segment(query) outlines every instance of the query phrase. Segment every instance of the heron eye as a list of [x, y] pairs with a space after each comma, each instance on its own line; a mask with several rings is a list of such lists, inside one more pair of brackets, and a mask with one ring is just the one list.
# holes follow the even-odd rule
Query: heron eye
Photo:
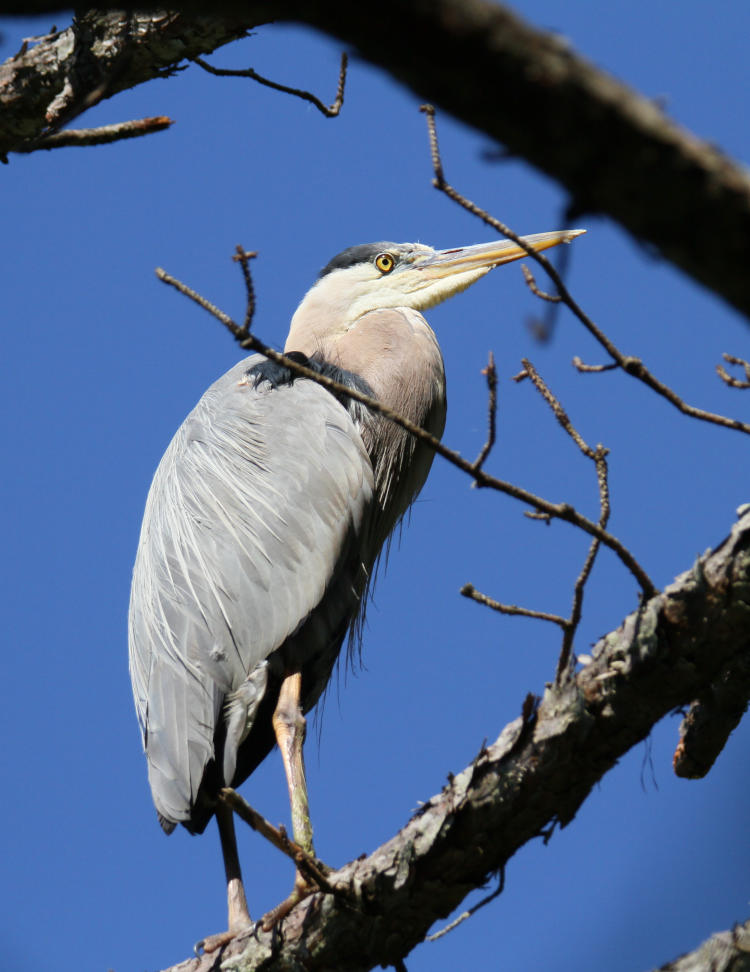
[[378, 255], [375, 259], [375, 264], [378, 270], [384, 274], [388, 274], [394, 269], [395, 263], [395, 259], [391, 254], [386, 252]]

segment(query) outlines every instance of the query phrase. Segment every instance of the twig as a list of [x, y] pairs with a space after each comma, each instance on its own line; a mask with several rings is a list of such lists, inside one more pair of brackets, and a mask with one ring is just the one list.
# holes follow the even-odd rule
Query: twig
[[270, 80], [260, 75], [251, 68], [243, 69], [227, 69], [217, 68], [209, 64], [200, 57], [193, 57], [192, 61], [209, 73], [216, 76], [235, 77], [246, 77], [272, 89], [298, 97], [311, 103], [326, 117], [334, 117], [338, 115], [343, 105], [348, 59], [346, 52], [342, 52], [339, 76], [336, 96], [334, 101], [330, 106], [326, 106], [319, 98], [310, 92], [280, 84]]
[[[588, 445], [574, 426], [566, 412], [528, 359], [522, 359], [525, 374], [532, 382], [552, 410], [559, 423], [576, 444], [581, 453], [595, 463], [600, 503], [599, 526], [605, 530], [610, 514], [610, 502], [608, 482], [607, 449], [600, 443], [594, 450]], [[581, 619], [584, 589], [591, 572], [600, 544], [599, 538], [593, 538], [581, 571], [574, 585], [572, 606], [570, 615], [563, 625], [563, 640], [555, 678], [559, 682], [568, 667], [571, 656], [574, 636]]]
[[579, 356], [574, 356], [572, 362], [576, 369], [582, 373], [599, 373], [612, 370], [616, 370], [619, 366], [618, 362], [613, 362], [597, 365], [591, 365], [585, 364]]
[[568, 291], [561, 276], [552, 263], [541, 253], [535, 252], [533, 248], [501, 221], [493, 217], [446, 182], [436, 132], [434, 106], [424, 105], [419, 109], [427, 116], [428, 134], [434, 174], [433, 185], [455, 202], [525, 250], [531, 258], [544, 268], [556, 287], [561, 300], [579, 320], [622, 370], [641, 381], [683, 413], [697, 419], [750, 434], [750, 424], [703, 410], [687, 404], [670, 388], [656, 378], [645, 366], [639, 358], [624, 355], [581, 308]]
[[522, 362], [524, 369], [522, 373], [530, 379], [552, 410], [559, 423], [576, 444], [582, 453], [592, 460], [596, 460], [596, 451], [589, 447], [575, 428], [566, 412], [543, 380], [530, 361], [524, 358]]
[[540, 512], [572, 524], [595, 537], [615, 553], [637, 580], [646, 599], [657, 593], [654, 584], [630, 552], [618, 539], [584, 516], [568, 503], [553, 503], [509, 482], [501, 480], [489, 475], [455, 451], [445, 446], [434, 436], [375, 399], [313, 370], [270, 347], [253, 335], [249, 334], [221, 310], [183, 283], [167, 273], [161, 268], [156, 268], [156, 274], [159, 279], [173, 287], [217, 318], [235, 337], [243, 349], [257, 352], [301, 376], [312, 380], [338, 395], [347, 396], [393, 422], [433, 449], [436, 453], [458, 468], [470, 475], [479, 486], [490, 488], [510, 496]]
[[505, 877], [504, 866], [500, 871], [498, 887], [492, 893], [488, 895], [471, 908], [464, 912], [442, 929], [435, 933], [426, 937], [425, 941], [433, 942], [439, 939], [453, 930], [459, 925], [471, 917], [479, 910], [488, 904], [500, 895], [504, 889]]
[[[526, 283], [533, 294], [548, 303], [543, 318], [534, 317], [528, 322], [527, 326], [535, 339], [540, 343], [549, 341], [553, 333], [562, 300], [560, 294], [550, 294], [539, 287], [533, 274], [526, 265], [522, 263], [521, 268]], [[571, 250], [566, 247], [559, 247], [556, 252], [557, 271], [562, 279], [566, 278]]]
[[567, 619], [555, 614], [528, 609], [513, 605], [503, 604], [476, 590], [472, 584], [465, 584], [460, 590], [460, 594], [500, 613], [513, 616], [521, 616], [543, 620], [554, 623], [565, 629], [569, 623]]
[[14, 151], [25, 154], [40, 150], [49, 150], [62, 147], [77, 146], [83, 147], [109, 143], [142, 136], [167, 129], [173, 124], [173, 120], [166, 116], [156, 116], [126, 121], [109, 125], [85, 129], [69, 129], [42, 136], [33, 142], [26, 145], [19, 145]]
[[563, 300], [560, 295], [550, 294], [541, 290], [538, 286], [532, 273], [526, 265], [522, 263], [521, 268], [525, 280], [531, 292], [541, 299], [551, 303], [559, 303]]
[[[540, 298], [548, 300], [543, 317], [532, 320], [529, 325], [532, 335], [540, 342], [549, 341], [554, 331], [561, 306], [565, 306], [559, 294], [543, 296], [546, 292], [541, 290], [532, 276]], [[557, 247], [556, 253], [551, 257], [555, 262], [557, 271], [562, 279], [567, 278], [572, 251], [568, 246]]]
[[288, 837], [283, 828], [276, 828], [256, 811], [232, 788], [222, 788], [219, 792], [219, 799], [228, 806], [255, 831], [259, 833], [279, 850], [294, 861], [295, 865], [322, 890], [331, 893], [336, 893], [326, 878], [330, 871], [326, 865], [307, 854], [301, 847]]
[[562, 646], [556, 670], [556, 683], [561, 681], [569, 665], [572, 654], [573, 640], [582, 615], [583, 594], [585, 585], [593, 568], [594, 562], [600, 546], [600, 542], [597, 538], [593, 538], [590, 543], [586, 558], [574, 585], [573, 598], [570, 617], [564, 630]]
[[[556, 680], [561, 680], [570, 660], [574, 636], [581, 618], [584, 588], [593, 567], [600, 543], [599, 538], [593, 538], [580, 573], [574, 585], [573, 598], [569, 623], [564, 633], [561, 651], [556, 673]], [[608, 481], [608, 466], [606, 460], [608, 450], [599, 443], [593, 453], [585, 452], [595, 463], [600, 502], [600, 511], [599, 526], [606, 530], [610, 514], [610, 501]]]
[[226, 314], [191, 288], [169, 274], [162, 267], [157, 267], [155, 271], [157, 278], [163, 282], [173, 287], [185, 296], [192, 300], [224, 324], [238, 340], [242, 340], [241, 333], [243, 329], [238, 325]]
[[480, 470], [494, 445], [496, 440], [497, 387], [498, 381], [493, 351], [489, 351], [488, 366], [482, 371], [486, 378], [488, 389], [488, 436], [473, 465], [474, 470]]
[[241, 245], [237, 245], [235, 254], [233, 260], [240, 265], [243, 275], [247, 296], [245, 317], [240, 332], [243, 332], [246, 337], [249, 334], [250, 328], [255, 311], [256, 304], [254, 287], [249, 267], [249, 261], [257, 257], [257, 251], [245, 251]]
[[742, 389], [750, 388], [750, 363], [744, 359], [725, 353], [722, 356], [727, 363], [742, 367], [745, 375], [745, 380], [733, 378], [721, 364], [716, 365], [717, 372], [723, 381], [731, 387]]
[[551, 518], [548, 513], [536, 510], [538, 511], [524, 511], [524, 516], [530, 519], [539, 520], [545, 522], [549, 524]]

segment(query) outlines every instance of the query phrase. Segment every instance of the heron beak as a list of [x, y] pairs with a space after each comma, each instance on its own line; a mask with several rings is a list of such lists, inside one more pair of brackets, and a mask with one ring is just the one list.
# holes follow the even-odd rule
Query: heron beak
[[[432, 279], [437, 279], [471, 271], [488, 270], [500, 265], [528, 256], [527, 251], [511, 240], [503, 240], [485, 244], [480, 244], [438, 251], [421, 261], [414, 263], [413, 269], [423, 271]], [[583, 228], [564, 231], [556, 231], [529, 235], [520, 238], [537, 253], [561, 243], [567, 243], [586, 232]]]

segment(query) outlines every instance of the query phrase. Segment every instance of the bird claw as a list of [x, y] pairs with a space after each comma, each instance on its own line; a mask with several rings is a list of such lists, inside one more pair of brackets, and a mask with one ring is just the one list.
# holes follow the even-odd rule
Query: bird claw
[[298, 903], [320, 890], [316, 884], [298, 880], [289, 896], [277, 906], [263, 916], [259, 923], [261, 929], [266, 932], [272, 931], [293, 909]]
[[216, 951], [225, 946], [241, 934], [254, 929], [252, 925], [245, 928], [240, 928], [233, 930], [229, 930], [209, 936], [196, 942], [193, 949], [196, 956], [200, 957], [203, 954], [208, 954]]

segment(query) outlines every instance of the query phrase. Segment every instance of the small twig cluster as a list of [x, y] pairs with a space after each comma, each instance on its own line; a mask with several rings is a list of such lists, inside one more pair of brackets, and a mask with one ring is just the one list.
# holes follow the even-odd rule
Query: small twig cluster
[[[429, 141], [434, 173], [433, 184], [457, 203], [524, 248], [535, 261], [544, 268], [557, 288], [557, 294], [550, 294], [539, 288], [530, 269], [522, 267], [527, 285], [536, 296], [551, 305], [542, 337], [549, 333], [553, 314], [564, 303], [613, 359], [603, 364], [586, 364], [576, 355], [572, 364], [581, 373], [598, 373], [619, 369], [638, 379], [687, 416], [749, 434], [750, 427], [747, 423], [689, 405], [680, 396], [651, 373], [639, 358], [623, 354], [572, 298], [563, 281], [563, 275], [541, 254], [534, 252], [510, 229], [465, 198], [446, 182], [438, 145], [433, 107], [422, 106], [427, 118]], [[705, 696], [693, 702], [680, 730], [680, 742], [674, 757], [674, 770], [679, 776], [694, 777], [705, 775], [747, 707], [748, 666], [732, 666], [725, 671]], [[558, 683], [567, 673], [572, 673], [572, 648], [574, 635], [581, 618], [584, 587], [593, 567], [601, 540], [594, 535], [573, 591], [573, 601], [569, 617], [503, 604], [479, 592], [470, 583], [461, 590], [462, 594], [503, 613], [535, 618], [558, 624], [563, 630], [563, 643], [556, 674]], [[583, 453], [595, 463], [600, 501], [599, 526], [605, 530], [610, 510], [606, 449], [600, 445], [592, 450], [574, 428], [568, 416], [530, 363], [524, 359], [524, 369], [515, 379], [529, 378], [550, 406], [561, 425]], [[742, 370], [744, 378], [733, 377], [721, 363], [716, 366], [717, 373], [727, 386], [739, 389], [750, 389], [750, 361], [724, 352], [723, 361]], [[548, 520], [546, 511], [539, 509], [526, 514], [531, 517]]]
[[[582, 309], [569, 292], [559, 272], [543, 254], [537, 252], [508, 226], [465, 197], [446, 181], [437, 138], [434, 106], [424, 104], [421, 109], [427, 117], [429, 143], [434, 173], [433, 185], [455, 202], [525, 250], [547, 273], [558, 291], [555, 295], [544, 294], [545, 301], [556, 298], [568, 308], [612, 358], [612, 362], [602, 366], [586, 366], [578, 359], [573, 360], [575, 365], [581, 372], [596, 372], [618, 368], [641, 381], [683, 413], [694, 418], [750, 434], [750, 424], [689, 405], [669, 387], [659, 380], [650, 372], [639, 358], [623, 354], [611, 340]], [[541, 296], [532, 275], [527, 270], [526, 279], [533, 291]]]
[[[516, 605], [504, 604], [476, 590], [471, 583], [461, 588], [461, 594], [501, 613], [538, 619], [559, 625], [563, 631], [563, 642], [556, 676], [559, 681], [568, 669], [570, 663], [574, 636], [581, 619], [584, 588], [593, 566], [601, 541], [595, 536], [591, 542], [582, 568], [574, 584], [571, 612], [567, 618], [557, 614], [520, 607]], [[515, 382], [528, 378], [550, 407], [561, 426], [576, 444], [581, 452], [595, 464], [600, 501], [599, 526], [605, 530], [610, 514], [607, 457], [608, 450], [600, 444], [594, 450], [588, 445], [573, 425], [565, 410], [528, 359], [522, 359], [524, 369], [514, 377]], [[528, 514], [533, 517], [548, 519], [546, 514], [535, 511]]]
[[[624, 355], [607, 336], [584, 312], [568, 291], [561, 274], [543, 254], [537, 252], [506, 225], [466, 198], [447, 182], [438, 143], [434, 107], [424, 104], [421, 109], [426, 114], [430, 152], [433, 168], [433, 185], [452, 200], [521, 247], [546, 271], [556, 288], [557, 293], [548, 293], [539, 287], [530, 269], [523, 264], [522, 269], [527, 286], [537, 297], [551, 305], [550, 310], [553, 314], [561, 304], [566, 305], [611, 357], [611, 362], [595, 365], [584, 364], [578, 356], [573, 359], [574, 366], [580, 373], [596, 373], [619, 369], [637, 378], [685, 414], [704, 421], [750, 433], [750, 425], [741, 421], [712, 413], [687, 404], [670, 388], [657, 379], [637, 357]], [[581, 618], [584, 587], [592, 569], [602, 539], [594, 534], [585, 561], [573, 588], [573, 600], [569, 617], [502, 603], [476, 590], [471, 583], [461, 589], [463, 595], [503, 613], [540, 619], [557, 624], [563, 629], [563, 643], [556, 676], [561, 678], [570, 665], [574, 635]], [[583, 453], [595, 463], [600, 500], [599, 527], [604, 530], [609, 519], [610, 507], [606, 459], [607, 451], [601, 444], [592, 450], [575, 429], [566, 413], [529, 361], [523, 360], [524, 369], [515, 380], [528, 377], [550, 406], [561, 425]], [[728, 363], [744, 368], [745, 380], [731, 377], [721, 365], [716, 366], [719, 375], [730, 386], [740, 388], [750, 387], [750, 363], [725, 353], [724, 358]], [[549, 521], [549, 512], [542, 507], [537, 507], [526, 516]], [[551, 327], [551, 317], [542, 328], [545, 336]]]

